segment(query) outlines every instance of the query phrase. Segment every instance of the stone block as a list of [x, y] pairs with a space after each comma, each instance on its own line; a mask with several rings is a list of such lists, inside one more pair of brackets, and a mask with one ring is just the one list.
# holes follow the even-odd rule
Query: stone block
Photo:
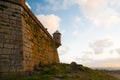
[[0, 33], [0, 39], [6, 38], [4, 37], [6, 36], [2, 33]]
[[16, 65], [16, 63], [15, 59], [13, 60], [11, 56], [10, 61], [11, 59], [11, 64], [12, 66]]
[[4, 48], [10, 48], [10, 49], [14, 48], [14, 44], [4, 44]]
[[[10, 24], [15, 24], [16, 22], [14, 19], [13, 21], [10, 17]], [[17, 26], [17, 25], [16, 24], [16, 26]]]
[[5, 66], [3, 65], [10, 66], [10, 59], [1, 59], [1, 65], [2, 65]]
[[10, 72], [14, 72], [17, 71], [15, 66], [10, 66]]
[[9, 44], [14, 44], [14, 40], [12, 40], [6, 39], [6, 43]]
[[[2, 19], [2, 22], [1, 22], [1, 27], [4, 26], [8, 27], [9, 26], [9, 23], [8, 22], [5, 22], [5, 19]], [[6, 29], [3, 30], [1, 31], [4, 31], [5, 33]], [[4, 22], [3, 22], [4, 21]]]
[[7, 48], [3, 48], [3, 54], [12, 54], [11, 49]]
[[2, 72], [9, 72], [9, 68], [10, 69], [8, 65], [2, 65], [1, 68]]
[[5, 35], [5, 39], [7, 39], [10, 40], [8, 39], [15, 40], [16, 40], [16, 35], [8, 34], [10, 35]]
[[19, 49], [20, 47], [20, 45], [14, 45], [15, 50], [16, 49]]
[[0, 57], [3, 52], [3, 48], [0, 48]]
[[0, 48], [3, 48], [3, 43], [0, 43]]
[[6, 14], [4, 14], [4, 22], [9, 22], [9, 18], [8, 20], [9, 16]]
[[7, 29], [0, 29], [0, 33], [5, 33], [10, 34], [11, 32], [11, 30]]
[[4, 59], [9, 59], [9, 55], [1, 55], [1, 58]]
[[4, 43], [5, 41], [4, 37], [3, 39], [0, 39], [0, 43]]
[[15, 56], [22, 55], [23, 53], [24, 52], [20, 49], [12, 49], [12, 54]]
[[16, 65], [22, 65], [21, 61], [22, 62], [23, 61], [18, 59], [20, 58], [17, 58], [15, 64]]

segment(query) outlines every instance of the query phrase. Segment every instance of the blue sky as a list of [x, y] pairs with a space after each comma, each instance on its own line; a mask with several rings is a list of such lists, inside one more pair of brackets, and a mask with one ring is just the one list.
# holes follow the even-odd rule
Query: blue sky
[[27, 0], [27, 4], [32, 11], [35, 15], [40, 21], [48, 30], [51, 34], [57, 30], [59, 30], [62, 34], [62, 46], [58, 49], [59, 53], [60, 61], [63, 63], [70, 63], [73, 61], [77, 62], [78, 64], [82, 64], [86, 66], [93, 67], [120, 67], [120, 36], [119, 38], [120, 30], [120, 0]]

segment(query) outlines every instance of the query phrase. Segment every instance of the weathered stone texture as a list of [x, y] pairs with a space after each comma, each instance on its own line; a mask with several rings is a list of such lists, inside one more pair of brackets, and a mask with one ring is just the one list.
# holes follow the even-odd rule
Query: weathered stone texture
[[24, 9], [22, 15], [23, 20], [22, 18], [23, 24], [23, 43], [24, 59], [24, 69], [26, 70], [30, 70], [34, 68], [35, 65], [36, 67], [39, 63], [44, 64], [57, 63], [59, 62], [57, 50], [56, 45], [54, 41], [50, 35], [48, 35], [48, 33], [44, 27], [43, 29], [43, 26], [31, 17], [35, 17], [34, 15], [30, 15], [31, 13], [31, 11], [29, 15], [28, 12], [25, 10]]
[[[21, 36], [22, 32], [22, 22], [21, 18], [22, 20], [21, 11], [21, 6], [19, 5], [4, 1], [5, 0], [0, 0], [0, 71], [3, 72], [17, 71], [17, 69], [14, 69], [14, 70], [10, 68], [16, 67], [16, 68], [23, 65], [21, 64], [18, 66], [17, 64], [18, 62], [22, 63], [23, 61], [20, 59], [23, 58], [23, 56], [17, 55], [16, 54], [18, 54], [21, 50], [22, 52], [22, 34]], [[17, 50], [16, 52], [12, 52], [15, 50]], [[18, 61], [16, 58], [19, 58]], [[13, 63], [14, 60], [16, 63]], [[15, 58], [14, 56], [14, 55], [16, 55]]]
[[33, 14], [28, 8], [25, 4], [24, 0], [0, 0], [0, 72], [7, 72], [26, 71], [30, 71], [34, 69], [34, 67], [40, 64], [47, 64], [58, 63], [59, 61], [56, 44], [52, 37], [44, 27]]

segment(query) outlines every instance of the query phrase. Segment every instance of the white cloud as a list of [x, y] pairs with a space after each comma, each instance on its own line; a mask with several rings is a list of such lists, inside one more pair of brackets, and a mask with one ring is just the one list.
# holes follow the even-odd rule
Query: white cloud
[[112, 59], [114, 58], [111, 58], [103, 60], [98, 60], [87, 63], [85, 64], [92, 67], [105, 67], [107, 68], [112, 67], [116, 67], [114, 68], [120, 67], [120, 58], [116, 58]]
[[75, 30], [75, 32], [74, 30], [72, 34], [75, 36], [78, 36], [79, 35], [79, 31]]
[[81, 58], [79, 59], [82, 60], [82, 62], [91, 62], [93, 59], [93, 53], [89, 51], [90, 52], [82, 52], [83, 54]]
[[81, 17], [77, 16], [73, 19], [72, 23], [73, 21], [73, 29], [74, 29], [72, 33], [73, 36], [79, 36], [81, 31], [80, 32], [80, 28], [84, 26], [84, 22], [82, 21]]
[[115, 50], [117, 51], [116, 52], [120, 54], [120, 48], [119, 48]]
[[64, 55], [67, 54], [68, 50], [69, 52], [69, 47], [66, 45], [61, 46], [58, 50], [58, 51], [60, 55]]
[[81, 18], [82, 17], [76, 16], [74, 19], [73, 24], [75, 28], [78, 28], [83, 26], [83, 22]]
[[104, 39], [102, 40], [97, 40], [94, 42], [89, 44], [89, 45], [93, 50], [95, 54], [99, 54], [104, 53], [105, 48], [107, 48], [113, 45], [113, 43], [109, 40], [111, 39]]
[[45, 27], [47, 28], [50, 33], [52, 33], [59, 29], [60, 22], [60, 18], [57, 16], [53, 14], [49, 15], [45, 15], [42, 14], [38, 15], [37, 16], [37, 17], [41, 22], [44, 26]]
[[[119, 3], [120, 6], [120, 1], [119, 0], [113, 1], [115, 0], [86, 0], [86, 1], [83, 5], [79, 4], [81, 9], [83, 12], [84, 16], [93, 22], [93, 24], [95, 24], [97, 26], [101, 26], [110, 27], [115, 25], [116, 24], [120, 23], [120, 16], [118, 11], [117, 10], [116, 11], [114, 7], [110, 7], [109, 5], [110, 3], [114, 3], [114, 5]], [[81, 0], [78, 1], [80, 2]]]
[[120, 23], [120, 14], [119, 10], [120, 4], [120, 0], [68, 0], [70, 1], [66, 0], [56, 0], [58, 1], [54, 0], [45, 0], [50, 4], [46, 6], [47, 10], [49, 5], [49, 9], [55, 10], [62, 9], [66, 9], [71, 6], [77, 4], [79, 6], [80, 10], [82, 10], [84, 16], [91, 21], [92, 21], [92, 23], [96, 26], [100, 26], [98, 27], [102, 26], [107, 27], [115, 26], [115, 25]]
[[[68, 0], [70, 1], [66, 0], [56, 0], [58, 1], [54, 0], [46, 0], [44, 1], [48, 3], [49, 4], [44, 6], [45, 11], [46, 9], [55, 10], [55, 11], [61, 9], [66, 9], [71, 6], [75, 4], [83, 5], [87, 0]], [[42, 7], [42, 9], [43, 9], [43, 8]]]
[[60, 9], [64, 9], [66, 6], [67, 8], [66, 4], [66, 0], [60, 1], [62, 0], [56, 0], [58, 1], [54, 0], [45, 0], [48, 4], [49, 5], [44, 5], [46, 6], [42, 7], [42, 9], [47, 10], [48, 9], [56, 11], [56, 10]]
[[111, 53], [107, 53], [98, 55], [92, 53], [94, 52], [91, 51], [88, 51], [80, 53], [82, 54], [80, 58], [78, 55], [76, 58], [75, 56], [75, 60], [76, 62], [81, 64], [81, 63], [86, 66], [93, 67], [120, 67], [120, 62], [119, 64], [120, 60], [120, 55], [114, 51], [113, 50], [111, 55]]
[[27, 5], [30, 10], [31, 8], [31, 6], [27, 3], [29, 2], [24, 3]]
[[102, 25], [106, 27], [111, 27], [115, 25], [120, 23], [120, 16], [117, 12], [110, 8], [107, 8], [104, 12], [98, 13], [100, 14], [96, 16], [98, 17], [93, 16], [91, 19], [96, 26], [102, 26]]

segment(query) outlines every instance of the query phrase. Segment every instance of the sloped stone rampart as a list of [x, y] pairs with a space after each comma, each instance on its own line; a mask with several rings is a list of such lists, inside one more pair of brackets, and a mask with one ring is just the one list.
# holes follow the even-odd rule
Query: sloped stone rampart
[[30, 71], [34, 69], [34, 67], [40, 64], [47, 64], [58, 63], [59, 61], [58, 55], [57, 48], [56, 44], [52, 37], [49, 33], [45, 28], [38, 20], [30, 10], [25, 4], [25, 0], [0, 0], [0, 73], [18, 72], [25, 71]]

